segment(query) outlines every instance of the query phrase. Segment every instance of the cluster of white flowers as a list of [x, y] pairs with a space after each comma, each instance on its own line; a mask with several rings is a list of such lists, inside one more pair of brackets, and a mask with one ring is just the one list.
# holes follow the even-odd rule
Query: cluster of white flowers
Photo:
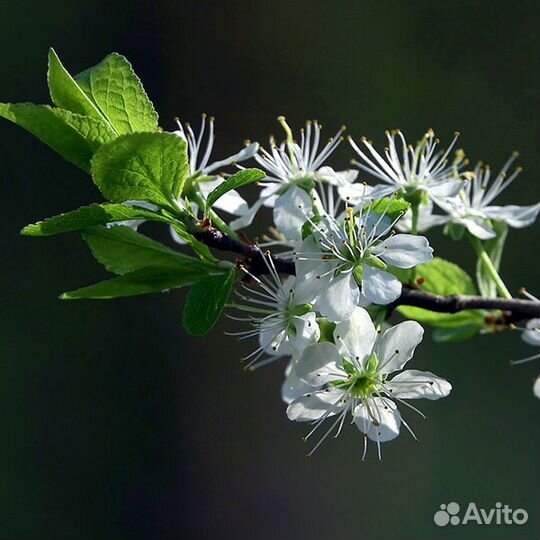
[[[502, 221], [515, 228], [531, 224], [540, 211], [540, 203], [529, 207], [491, 205], [496, 196], [513, 182], [521, 169], [508, 174], [515, 154], [493, 180], [489, 168], [480, 164], [471, 171], [465, 170], [468, 163], [462, 150], [455, 150], [458, 133], [444, 151], [430, 129], [415, 146], [408, 145], [400, 130], [386, 133], [388, 145], [381, 155], [365, 137], [358, 142], [348, 139], [358, 158], [353, 169], [336, 171], [325, 163], [343, 140], [343, 127], [325, 144], [321, 143], [321, 126], [317, 121], [307, 122], [297, 142], [283, 116], [278, 118], [287, 136], [280, 144], [271, 137], [269, 150], [253, 142], [230, 158], [209, 163], [214, 139], [213, 120], [203, 119], [201, 131], [197, 136], [188, 125], [178, 124], [177, 134], [188, 142], [194, 194], [204, 199], [212, 188], [225, 180], [215, 173], [223, 166], [252, 159], [266, 172], [257, 201], [251, 206], [234, 190], [221, 199], [218, 208], [236, 217], [229, 225], [234, 231], [251, 224], [260, 208], [272, 207], [276, 244], [294, 258], [296, 275], [283, 279], [276, 270], [272, 254], [260, 252], [266, 266], [265, 275], [254, 275], [249, 268], [242, 268], [247, 276], [233, 307], [243, 314], [230, 317], [250, 328], [234, 333], [242, 339], [255, 339], [258, 345], [244, 360], [251, 370], [288, 356], [282, 393], [290, 420], [312, 422], [307, 439], [329, 418], [331, 424], [310, 452], [314, 451], [330, 434], [339, 435], [348, 413], [365, 438], [364, 458], [368, 439], [374, 441], [380, 458], [380, 444], [398, 436], [401, 424], [414, 436], [413, 430], [398, 411], [398, 404], [423, 414], [407, 400], [424, 398], [433, 400], [449, 395], [451, 383], [429, 372], [403, 369], [424, 335], [421, 325], [409, 320], [388, 328], [384, 320], [385, 310], [380, 310], [400, 297], [402, 285], [395, 273], [430, 261], [434, 254], [426, 237], [417, 234], [439, 224], [457, 228], [483, 240], [495, 237], [492, 221]], [[393, 201], [407, 201], [409, 210], [396, 213], [391, 211]], [[204, 149], [205, 129], [209, 129]]]

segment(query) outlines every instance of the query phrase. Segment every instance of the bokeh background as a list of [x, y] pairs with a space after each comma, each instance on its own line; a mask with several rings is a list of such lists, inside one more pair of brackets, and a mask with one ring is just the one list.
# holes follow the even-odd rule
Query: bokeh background
[[[415, 359], [417, 368], [429, 369], [453, 381], [451, 398], [421, 405], [429, 420], [408, 416], [421, 440], [416, 444], [406, 433], [385, 447], [382, 464], [372, 455], [361, 463], [362, 440], [352, 427], [307, 460], [302, 442], [305, 426], [287, 422], [279, 395], [282, 365], [246, 375], [237, 361], [250, 347], [222, 335], [234, 325], [224, 320], [205, 340], [188, 337], [181, 327], [182, 292], [109, 302], [60, 303], [57, 294], [103, 279], [105, 274], [76, 235], [39, 240], [19, 237], [22, 225], [101, 198], [89, 179], [22, 130], [4, 121], [0, 125], [1, 198], [2, 204], [0, 346], [0, 539], [243, 539], [354, 538], [372, 540], [483, 539], [537, 539], [539, 534], [539, 404], [530, 391], [540, 363], [509, 369], [508, 360], [533, 354], [516, 332], [440, 347], [426, 339]], [[262, 140], [279, 129], [274, 117], [284, 113], [296, 128], [308, 117], [323, 120], [329, 135], [344, 122], [353, 136], [367, 135], [382, 145], [384, 129], [399, 127], [414, 141], [430, 126], [447, 142], [456, 129], [470, 158], [499, 166], [517, 148], [526, 171], [502, 199], [528, 205], [540, 199], [540, 3], [533, 1], [427, 1], [351, 0], [151, 1], [144, 2], [3, 0], [0, 4], [0, 100], [48, 102], [45, 74], [47, 49], [54, 46], [72, 73], [94, 64], [112, 50], [130, 58], [159, 112], [164, 129], [172, 129], [174, 115], [195, 122], [203, 110], [218, 117], [217, 157], [235, 151], [244, 139]], [[498, 501], [529, 511], [529, 524], [519, 527], [478, 526], [437, 528], [432, 519], [440, 504], [452, 501], [490, 508]], [[512, 291], [524, 285], [540, 294], [538, 226], [511, 234], [502, 270]], [[437, 233], [431, 239], [437, 250], [473, 272], [474, 260], [465, 245], [455, 245]], [[333, 164], [346, 163], [352, 154], [344, 144]], [[167, 236], [161, 229], [151, 231], [166, 241]]]

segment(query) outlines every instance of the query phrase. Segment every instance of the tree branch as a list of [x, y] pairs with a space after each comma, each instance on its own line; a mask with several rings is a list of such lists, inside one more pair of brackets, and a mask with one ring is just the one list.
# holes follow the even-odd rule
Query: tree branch
[[[445, 313], [456, 313], [467, 310], [501, 310], [503, 314], [501, 324], [509, 324], [525, 319], [540, 318], [540, 302], [521, 299], [490, 298], [480, 296], [460, 295], [442, 296], [430, 293], [404, 284], [399, 299], [388, 305], [389, 311], [401, 305], [417, 307], [436, 312]], [[212, 226], [207, 226], [194, 234], [196, 238], [210, 247], [220, 250], [233, 252], [243, 257], [242, 263], [254, 275], [268, 274], [269, 270], [262, 251], [256, 244], [234, 239]], [[295, 265], [293, 260], [270, 255], [278, 272], [287, 275], [295, 275]]]

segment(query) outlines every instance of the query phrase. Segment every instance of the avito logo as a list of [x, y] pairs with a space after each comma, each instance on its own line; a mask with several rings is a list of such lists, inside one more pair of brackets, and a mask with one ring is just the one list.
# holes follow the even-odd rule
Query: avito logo
[[526, 523], [528, 519], [528, 514], [526, 510], [522, 509], [512, 509], [508, 505], [497, 502], [494, 508], [486, 509], [480, 508], [473, 502], [469, 503], [462, 517], [460, 517], [461, 506], [456, 502], [451, 502], [447, 504], [441, 504], [439, 510], [435, 512], [434, 517], [435, 524], [441, 527], [451, 524], [455, 526], [460, 525], [474, 524], [481, 525], [522, 525]]

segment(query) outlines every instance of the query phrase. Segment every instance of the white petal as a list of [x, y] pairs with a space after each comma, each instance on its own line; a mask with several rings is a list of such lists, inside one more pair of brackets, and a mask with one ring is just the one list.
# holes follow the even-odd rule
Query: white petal
[[468, 230], [471, 234], [482, 240], [485, 240], [496, 237], [496, 233], [489, 227], [479, 218], [462, 218], [460, 221]]
[[387, 263], [400, 268], [411, 268], [417, 265], [431, 261], [433, 258], [433, 250], [430, 246], [428, 240], [423, 236], [419, 236], [407, 234], [396, 234], [383, 241], [381, 245], [377, 247], [377, 252], [381, 258]]
[[[334, 322], [338, 322], [348, 319], [360, 300], [360, 291], [351, 271], [331, 278], [328, 284], [321, 289], [315, 303], [315, 308], [325, 317]], [[313, 286], [317, 287], [317, 282], [314, 280]], [[323, 283], [324, 277], [319, 281]]]
[[369, 439], [378, 442], [386, 442], [393, 439], [399, 435], [401, 420], [401, 416], [396, 406], [390, 399], [384, 398], [371, 398], [356, 407], [353, 413], [355, 422], [359, 430], [366, 434]]
[[526, 330], [522, 333], [522, 338], [525, 342], [534, 346], [540, 346], [540, 318], [535, 318], [528, 321], [526, 325]]
[[287, 337], [286, 323], [280, 324], [276, 324], [276, 320], [272, 318], [261, 324], [259, 332], [259, 343], [262, 349], [267, 353], [273, 355], [287, 355], [293, 353]]
[[415, 321], [404, 321], [386, 330], [377, 341], [375, 347], [379, 362], [377, 370], [383, 374], [401, 370], [406, 363], [412, 358], [415, 348], [422, 340], [424, 331], [421, 325]]
[[517, 228], [522, 228], [531, 225], [536, 219], [540, 210], [540, 204], [536, 204], [529, 206], [519, 206], [515, 205], [501, 206], [493, 206], [485, 207], [483, 210], [487, 216], [495, 220], [503, 221], [512, 227]]
[[307, 347], [300, 357], [295, 367], [298, 378], [307, 384], [318, 387], [333, 381], [348, 378], [340, 363], [340, 355], [335, 345], [328, 342], [322, 342]]
[[362, 292], [369, 301], [375, 304], [385, 305], [392, 302], [400, 296], [402, 288], [401, 282], [397, 278], [391, 274], [368, 265], [363, 265]]
[[377, 336], [377, 332], [369, 314], [364, 308], [357, 307], [352, 313], [349, 319], [336, 324], [334, 332], [334, 338], [339, 351], [342, 356], [352, 361], [356, 360], [360, 365], [364, 366], [364, 361], [368, 360], [372, 352], [375, 341]]
[[315, 390], [315, 388], [303, 382], [297, 377], [294, 365], [296, 361], [292, 358], [285, 371], [285, 378], [281, 390], [281, 396], [283, 401], [287, 404], [289, 404], [300, 397]]
[[257, 213], [263, 205], [266, 199], [259, 198], [243, 215], [236, 219], [230, 222], [229, 226], [230, 225], [233, 230], [237, 230], [248, 226], [251, 224]]
[[344, 408], [345, 404], [343, 401], [344, 392], [336, 388], [321, 390], [306, 394], [292, 402], [287, 409], [287, 415], [290, 420], [301, 421], [310, 421], [319, 419], [323, 416], [328, 417], [332, 416], [340, 412]]
[[318, 341], [320, 337], [320, 331], [319, 326], [316, 320], [316, 313], [312, 312], [300, 317], [294, 317], [292, 323], [295, 329], [295, 334], [289, 333], [289, 341], [292, 349], [297, 353], [303, 352], [306, 347]]
[[428, 194], [431, 196], [443, 198], [449, 197], [453, 197], [459, 194], [460, 191], [463, 187], [463, 181], [459, 180], [452, 179], [444, 181], [437, 182], [432, 184], [427, 187]]
[[407, 370], [398, 374], [390, 381], [385, 384], [385, 389], [391, 392], [392, 397], [403, 399], [418, 399], [423, 398], [433, 400], [448, 396], [452, 388], [451, 384], [444, 379], [437, 376], [430, 372], [419, 371], [415, 370]]
[[218, 169], [232, 164], [241, 162], [251, 158], [257, 153], [259, 147], [258, 143], [252, 143], [241, 150], [237, 153], [223, 160], [218, 161], [211, 164], [203, 169], [202, 174], [209, 174], [214, 171]]
[[540, 375], [536, 380], [533, 386], [533, 392], [536, 397], [540, 399]]
[[274, 221], [276, 225], [288, 240], [301, 240], [302, 236], [302, 226], [307, 220], [307, 215], [311, 214], [312, 201], [311, 196], [303, 189], [296, 187], [291, 187], [278, 197], [275, 203], [274, 210]]
[[[309, 235], [300, 245], [297, 250], [299, 256], [295, 263], [296, 269], [296, 273], [298, 281], [303, 283], [306, 277], [310, 274], [324, 273], [326, 268], [329, 270], [331, 268], [330, 263], [323, 262], [321, 248], [319, 244], [312, 235]], [[302, 256], [302, 254], [307, 254], [306, 257], [310, 260], [306, 260]], [[317, 257], [320, 253], [321, 258]]]

